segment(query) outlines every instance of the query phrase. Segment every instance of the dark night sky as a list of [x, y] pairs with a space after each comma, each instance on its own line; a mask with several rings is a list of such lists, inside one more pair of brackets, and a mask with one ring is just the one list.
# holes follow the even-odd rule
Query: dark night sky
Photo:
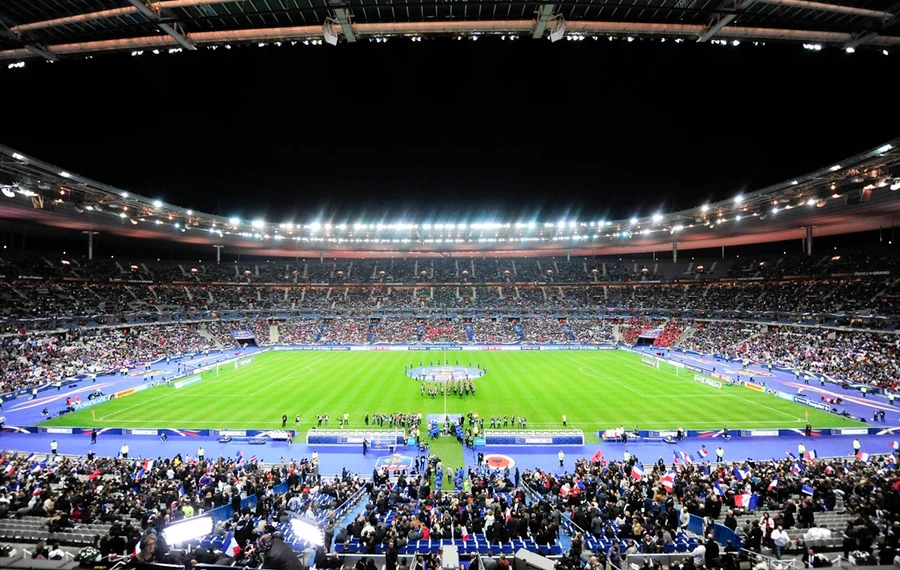
[[557, 217], [566, 213], [588, 217], [623, 217], [684, 208], [775, 183], [876, 146], [900, 133], [895, 105], [882, 82], [896, 74], [896, 56], [864, 51], [849, 55], [835, 49], [812, 53], [797, 45], [731, 46], [616, 41], [551, 42], [523, 40], [514, 43], [486, 38], [478, 42], [437, 40], [415, 43], [395, 38], [387, 44], [246, 48], [154, 56], [100, 56], [88, 61], [30, 64], [23, 70], [1, 71], [0, 81], [14, 88], [3, 93], [6, 109], [0, 142], [79, 174], [185, 207], [271, 221], [310, 221], [320, 212], [337, 221], [379, 216], [464, 214]]

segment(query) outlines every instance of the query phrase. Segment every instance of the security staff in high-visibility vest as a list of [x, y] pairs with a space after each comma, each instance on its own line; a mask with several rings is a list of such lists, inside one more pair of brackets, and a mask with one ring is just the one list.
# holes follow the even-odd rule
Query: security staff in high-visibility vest
[[56, 440], [52, 440], [50, 446], [52, 455], [56, 456], [57, 454], [58, 444]]
[[565, 455], [563, 451], [564, 450], [560, 450], [558, 454], [559, 466], [559, 467], [563, 467], [564, 465], [564, 461]]
[[722, 462], [724, 458], [724, 450], [720, 445], [716, 450], [717, 462]]
[[627, 464], [630, 464], [631, 459], [631, 455], [628, 450], [625, 450], [624, 455], [623, 461]]

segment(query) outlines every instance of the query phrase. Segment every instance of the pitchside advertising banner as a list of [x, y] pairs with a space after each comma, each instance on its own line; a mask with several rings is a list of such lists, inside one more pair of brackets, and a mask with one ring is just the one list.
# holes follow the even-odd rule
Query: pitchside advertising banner
[[231, 333], [235, 340], [254, 340], [255, 336], [252, 330], [246, 329], [240, 329], [236, 330], [232, 330]]
[[830, 411], [830, 406], [826, 404], [820, 402], [809, 400], [806, 398], [798, 396], [794, 396], [793, 401], [810, 407], [824, 411]]
[[325, 346], [311, 345], [282, 345], [273, 347], [270, 350], [281, 351], [289, 351], [293, 350], [300, 351], [527, 351], [537, 350], [550, 351], [577, 351], [615, 350], [617, 346], [609, 345], [467, 345], [463, 346], [455, 345], [376, 345], [372, 346], [360, 345]]
[[721, 390], [722, 388], [722, 383], [699, 375], [694, 375], [694, 381], [705, 385], [713, 388]]

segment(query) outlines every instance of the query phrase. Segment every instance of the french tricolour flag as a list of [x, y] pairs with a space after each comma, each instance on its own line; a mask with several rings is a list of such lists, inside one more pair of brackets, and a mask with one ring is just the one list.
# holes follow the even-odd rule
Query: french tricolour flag
[[749, 478], [751, 472], [747, 469], [741, 469], [737, 467], [733, 469], [733, 474], [738, 481], [743, 481]]
[[768, 490], [770, 490], [770, 491], [774, 489], [778, 486], [779, 480], [778, 476], [775, 476], [768, 486]]
[[895, 450], [896, 450], [900, 449], [900, 442], [896, 441], [892, 441], [891, 444], [891, 448]]
[[668, 493], [672, 493], [674, 489], [674, 484], [676, 477], [676, 473], [673, 471], [668, 471], [660, 480], [662, 484]]
[[735, 507], [742, 507], [746, 508], [750, 510], [755, 510], [757, 506], [758, 500], [758, 496], [754, 494], [742, 494], [738, 495], [735, 495], [734, 498]]
[[644, 472], [641, 465], [635, 463], [632, 467], [631, 476], [639, 481], [643, 476]]
[[856, 456], [857, 460], [865, 462], [868, 462], [869, 458], [869, 454], [865, 452], [858, 452]]
[[812, 451], [807, 451], [805, 454], [805, 459], [812, 461], [816, 460], [817, 454], [815, 450], [810, 450]]
[[814, 495], [815, 491], [814, 487], [811, 486], [807, 484], [803, 484], [802, 487], [802, 493], [810, 495]]
[[240, 552], [240, 548], [238, 542], [234, 537], [232, 532], [229, 532], [226, 537], [223, 543], [223, 552], [225, 555], [233, 558]]
[[702, 458], [706, 458], [709, 452], [705, 448], [701, 448], [698, 452], [698, 455]]

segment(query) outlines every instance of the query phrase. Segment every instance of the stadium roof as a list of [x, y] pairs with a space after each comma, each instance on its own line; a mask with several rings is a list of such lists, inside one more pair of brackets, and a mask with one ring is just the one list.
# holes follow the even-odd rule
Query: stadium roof
[[62, 229], [195, 244], [222, 245], [233, 251], [272, 256], [344, 256], [453, 253], [468, 255], [582, 255], [636, 253], [670, 249], [675, 241], [683, 250], [787, 240], [803, 237], [809, 225], [817, 236], [858, 232], [893, 226], [900, 205], [900, 137], [871, 150], [788, 181], [726, 200], [676, 212], [659, 212], [649, 216], [620, 220], [586, 219], [539, 220], [535, 219], [503, 219], [501, 213], [487, 214], [481, 219], [393, 219], [240, 220], [191, 210], [137, 195], [78, 175], [0, 145], [0, 217]]
[[513, 0], [466, 0], [439, 2], [428, 0], [175, 0], [148, 1], [140, 0], [5, 0], [0, 6], [0, 59], [44, 58], [48, 60], [110, 52], [193, 50], [251, 43], [296, 41], [320, 44], [325, 40], [353, 42], [365, 39], [381, 41], [393, 36], [469, 36], [494, 33], [504, 39], [582, 37], [654, 37], [693, 41], [777, 41], [803, 43], [811, 49], [834, 46], [852, 49], [867, 47], [883, 50], [900, 44], [900, 4], [893, 0], [845, 0], [840, 3], [802, 0], [575, 0], [542, 3]]

